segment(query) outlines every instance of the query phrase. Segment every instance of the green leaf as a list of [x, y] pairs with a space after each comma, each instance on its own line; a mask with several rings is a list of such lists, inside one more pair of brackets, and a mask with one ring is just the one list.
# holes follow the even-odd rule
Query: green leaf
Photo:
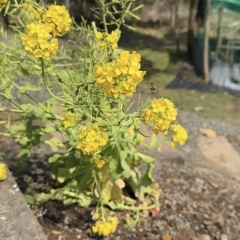
[[39, 91], [43, 88], [41, 86], [31, 85], [33, 84], [28, 84], [24, 86], [24, 90], [25, 92], [28, 91]]
[[73, 198], [77, 198], [78, 196], [77, 189], [71, 189], [74, 191], [67, 190], [70, 188], [68, 188], [62, 192], [63, 195], [68, 196]]
[[56, 132], [56, 128], [52, 126], [48, 126], [45, 128], [41, 129], [41, 132], [44, 133], [51, 133]]
[[135, 30], [134, 31], [137, 29], [129, 25], [125, 24], [123, 24], [124, 26], [131, 30]]
[[47, 110], [54, 111], [56, 107], [58, 102], [57, 101], [55, 98], [52, 98], [48, 99], [48, 100], [44, 102], [44, 105], [49, 109]]
[[153, 133], [151, 137], [151, 143], [150, 141], [149, 147], [150, 149], [154, 149], [155, 148], [157, 143], [157, 139], [156, 134]]
[[55, 137], [50, 138], [52, 139], [46, 140], [45, 139], [44, 143], [48, 144], [51, 148], [53, 152], [54, 152], [58, 151], [60, 147], [64, 147], [64, 146], [61, 141], [57, 138]]
[[12, 92], [13, 85], [9, 86], [6, 90], [5, 88], [5, 93], [4, 94], [7, 99], [12, 99], [12, 95], [11, 90]]
[[[116, 126], [112, 126], [112, 134], [114, 138], [116, 146], [116, 147], [113, 152], [115, 154], [113, 155], [114, 157], [118, 162], [116, 170], [116, 174], [115, 177], [120, 176], [123, 176], [127, 178], [130, 177], [131, 173], [131, 170], [126, 161], [127, 156], [127, 152], [121, 149], [124, 149], [121, 143], [122, 143], [123, 139], [121, 137], [119, 133], [119, 128]], [[117, 180], [115, 178], [113, 179]]]
[[75, 198], [71, 198], [67, 197], [62, 200], [64, 205], [67, 206], [72, 205], [76, 203], [77, 203], [77, 199]]
[[30, 155], [30, 150], [27, 148], [23, 148], [23, 150], [22, 148], [17, 156], [17, 165], [21, 170], [26, 164], [26, 162], [28, 158]]
[[79, 158], [75, 157], [74, 154], [70, 154], [69, 156], [64, 159], [65, 165], [67, 168], [72, 168], [78, 166], [79, 166], [80, 163]]
[[61, 70], [63, 71], [59, 71], [56, 73], [58, 78], [60, 81], [61, 82], [62, 82], [67, 85], [67, 83], [70, 83], [70, 78], [71, 80], [69, 73], [67, 71]]
[[120, 144], [118, 135], [119, 131], [119, 127], [115, 126], [112, 126], [112, 131], [111, 132], [115, 141], [115, 143], [117, 147], [118, 151], [122, 150], [121, 149], [121, 145]]
[[57, 181], [60, 183], [64, 183], [64, 182], [72, 177], [71, 174], [73, 170], [74, 172], [74, 169], [68, 168], [59, 168], [58, 171]]
[[62, 159], [62, 155], [58, 154], [54, 154], [54, 155], [48, 158], [48, 162], [51, 163], [49, 164], [57, 162], [61, 157]]
[[124, 170], [122, 174], [123, 177], [125, 178], [129, 178], [131, 175], [131, 170], [129, 166], [126, 161], [127, 157], [127, 152], [125, 151], [120, 151], [120, 160], [122, 161], [120, 161], [122, 169]]
[[37, 203], [41, 203], [49, 201], [49, 200], [53, 195], [55, 193], [46, 193], [48, 194], [44, 193], [41, 193], [36, 196], [36, 201]]
[[30, 141], [28, 137], [24, 136], [21, 136], [21, 138], [18, 138], [14, 140], [22, 146], [25, 146], [29, 144]]
[[128, 119], [128, 120], [121, 121], [121, 126], [128, 127], [130, 127], [133, 123], [132, 119]]
[[154, 162], [154, 159], [151, 157], [147, 155], [143, 154], [139, 152], [138, 152], [134, 154], [138, 156], [136, 157], [138, 157], [145, 162], [145, 163], [150, 164]]
[[33, 196], [26, 194], [24, 196], [27, 203], [27, 204], [32, 205], [35, 203], [35, 200]]
[[134, 18], [138, 20], [141, 20], [141, 18], [135, 14], [130, 11], [127, 13], [132, 16]]
[[[110, 162], [109, 165], [109, 169], [111, 176], [112, 179], [114, 180], [118, 179], [121, 175], [123, 170], [120, 164], [120, 168], [118, 168], [119, 159], [119, 155], [118, 154], [116, 158], [114, 155], [115, 155], [112, 150], [113, 158]], [[114, 150], [116, 151], [115, 147]]]
[[72, 175], [77, 181], [78, 182], [78, 186], [80, 190], [85, 190], [89, 183], [93, 180], [92, 178], [93, 166], [91, 165], [85, 165], [87, 166], [76, 167], [76, 169], [74, 173]]
[[20, 131], [25, 131], [26, 129], [25, 125], [22, 123], [18, 124], [12, 125], [9, 126], [9, 131], [11, 135], [13, 135], [19, 132]]
[[153, 176], [152, 178], [152, 173], [155, 166], [154, 164], [149, 164], [148, 167], [148, 169], [142, 177], [140, 182], [139, 185], [139, 199], [141, 202], [144, 198], [145, 192], [146, 192], [146, 188], [150, 186], [154, 181]]
[[143, 7], [145, 6], [142, 4], [138, 6], [131, 10], [134, 12], [138, 10]]
[[91, 202], [92, 204], [92, 198], [83, 193], [79, 193], [78, 197], [78, 201], [79, 205], [83, 207], [87, 207], [90, 206]]

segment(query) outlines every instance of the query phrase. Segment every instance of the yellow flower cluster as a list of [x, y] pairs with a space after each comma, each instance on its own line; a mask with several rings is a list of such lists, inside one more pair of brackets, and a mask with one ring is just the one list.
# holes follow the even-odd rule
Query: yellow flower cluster
[[113, 50], [118, 48], [118, 44], [117, 43], [119, 39], [119, 35], [118, 30], [115, 30], [110, 33], [112, 34], [107, 34], [103, 32], [99, 32], [99, 30], [96, 34], [95, 39], [96, 42], [100, 42], [100, 43], [102, 50], [107, 50], [108, 47], [111, 47], [112, 51]]
[[177, 109], [175, 108], [173, 103], [170, 100], [162, 98], [160, 99], [153, 99], [151, 102], [151, 108], [149, 109], [144, 109], [143, 114], [143, 120], [144, 124], [149, 124], [147, 123], [152, 122], [154, 125], [154, 131], [156, 135], [160, 132], [164, 132], [168, 130], [172, 123], [172, 122], [176, 120], [177, 113]]
[[58, 47], [58, 41], [56, 38], [52, 38], [51, 36], [52, 28], [50, 25], [41, 23], [31, 23], [27, 25], [28, 33], [21, 36], [22, 41], [26, 52], [32, 54], [37, 58], [41, 58], [42, 57], [48, 59], [55, 53]]
[[93, 154], [98, 150], [99, 150], [108, 143], [108, 139], [105, 134], [99, 127], [97, 123], [95, 123], [91, 125], [85, 130], [81, 131], [80, 135], [79, 133], [79, 138], [81, 139], [80, 143], [76, 147], [82, 151], [84, 155], [89, 155]]
[[63, 35], [65, 33], [69, 31], [72, 20], [70, 17], [69, 13], [66, 8], [65, 6], [54, 5], [50, 5], [47, 12], [42, 16], [42, 19], [44, 23], [50, 24], [53, 28], [53, 36]]
[[153, 196], [157, 198], [158, 199], [160, 195], [161, 191], [160, 187], [158, 183], [154, 183], [153, 187], [149, 187], [147, 188], [147, 192], [148, 194]]
[[188, 134], [186, 130], [179, 124], [172, 124], [170, 128], [173, 132], [173, 134], [171, 138], [172, 139], [171, 146], [173, 148], [175, 148], [177, 144], [182, 145], [184, 145], [188, 137]]
[[102, 168], [105, 163], [105, 161], [97, 157], [94, 157], [90, 159], [90, 163], [96, 164], [97, 168], [100, 168], [98, 169]]
[[98, 220], [94, 226], [92, 226], [92, 229], [93, 233], [104, 236], [108, 236], [110, 234], [115, 232], [117, 228], [118, 224], [118, 218], [115, 216], [108, 216], [108, 217], [103, 220], [103, 219]]
[[141, 65], [140, 64], [141, 59], [141, 55], [135, 52], [131, 53], [131, 55], [129, 51], [122, 51], [118, 57], [116, 63], [109, 63], [104, 66], [95, 66], [94, 72], [96, 79], [98, 87], [105, 89], [105, 95], [112, 95], [115, 99], [121, 94], [125, 94], [127, 98], [132, 97], [133, 93], [136, 91], [136, 87], [139, 82], [141, 82], [146, 72], [140, 70]]
[[23, 4], [24, 10], [26, 10], [29, 15], [32, 19], [38, 20], [41, 19], [41, 15], [43, 14], [44, 10], [39, 7], [37, 8], [30, 4], [26, 3]]
[[64, 119], [63, 124], [65, 129], [66, 128], [67, 128], [73, 125], [76, 121], [76, 119], [71, 112], [67, 112], [67, 113], [63, 115]]
[[26, 52], [32, 54], [37, 58], [42, 58], [49, 59], [54, 55], [58, 48], [58, 40], [54, 36], [62, 35], [69, 30], [72, 21], [68, 12], [65, 6], [50, 5], [48, 11], [44, 13], [43, 9], [39, 8], [36, 8], [29, 4], [25, 5], [27, 10], [30, 14], [36, 21], [29, 24], [27, 24], [27, 34], [22, 34], [21, 38]]
[[5, 180], [7, 175], [6, 170], [6, 165], [2, 163], [0, 165], [0, 181], [1, 181]]

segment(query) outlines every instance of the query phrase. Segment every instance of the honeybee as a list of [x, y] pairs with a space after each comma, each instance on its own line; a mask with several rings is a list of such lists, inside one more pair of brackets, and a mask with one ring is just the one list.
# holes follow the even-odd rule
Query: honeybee
[[157, 89], [155, 85], [155, 83], [151, 82], [146, 85], [140, 85], [140, 88], [146, 88], [150, 90], [151, 94], [155, 94], [156, 93], [156, 89]]
[[149, 83], [149, 86], [148, 86], [152, 94], [155, 94], [156, 93], [156, 89], [153, 82]]

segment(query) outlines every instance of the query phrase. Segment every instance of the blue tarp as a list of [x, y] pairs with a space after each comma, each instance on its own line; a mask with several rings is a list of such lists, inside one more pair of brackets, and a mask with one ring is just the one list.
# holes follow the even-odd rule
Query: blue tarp
[[211, 0], [211, 5], [213, 6], [217, 6], [227, 10], [238, 12], [240, 12], [240, 0]]

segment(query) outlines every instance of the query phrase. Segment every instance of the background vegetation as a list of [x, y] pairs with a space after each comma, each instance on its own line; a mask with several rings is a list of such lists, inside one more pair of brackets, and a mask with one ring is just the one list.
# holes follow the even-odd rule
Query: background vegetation
[[[147, 72], [144, 85], [139, 87], [138, 92], [148, 95], [151, 94], [149, 90], [146, 86], [149, 82], [154, 82], [157, 89], [156, 96], [169, 98], [179, 107], [177, 108], [195, 112], [199, 115], [226, 121], [227, 122], [239, 125], [240, 113], [239, 109], [240, 105], [239, 93], [226, 90], [210, 86], [204, 86], [202, 77], [195, 74], [194, 69], [190, 66], [186, 65], [186, 57], [188, 33], [188, 27], [192, 24], [188, 24], [191, 6], [194, 9], [192, 19], [195, 21], [197, 1], [191, 0], [138, 0], [136, 4], [144, 4], [144, 7], [136, 13], [140, 16], [140, 20], [135, 20], [128, 15], [127, 22], [133, 21], [137, 31], [132, 31], [126, 28], [122, 29], [122, 37], [119, 45], [129, 50], [135, 49], [142, 55], [143, 67]], [[80, 23], [82, 15], [89, 23], [93, 20], [96, 20], [92, 8], [97, 2], [93, 0], [66, 0], [62, 1], [55, 1], [58, 4], [65, 4], [73, 17]], [[14, 23], [14, 19], [5, 19], [1, 22], [10, 25]], [[212, 23], [216, 22], [216, 16], [212, 15], [210, 19]], [[231, 15], [230, 13], [224, 21], [229, 23]], [[43, 1], [47, 4], [53, 3], [54, 1]], [[235, 19], [239, 16], [235, 14]], [[180, 75], [180, 79], [175, 77]]]

